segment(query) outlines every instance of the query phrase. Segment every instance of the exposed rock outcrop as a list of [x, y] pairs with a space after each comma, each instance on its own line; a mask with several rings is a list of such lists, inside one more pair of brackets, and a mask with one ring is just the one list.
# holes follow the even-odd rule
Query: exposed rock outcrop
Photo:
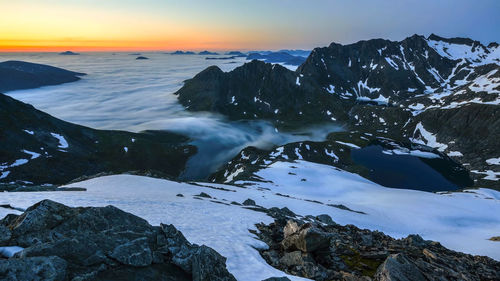
[[10, 215], [0, 221], [0, 246], [19, 246], [25, 248], [8, 259], [0, 259], [0, 279], [5, 280], [188, 280], [207, 281], [212, 280], [231, 281], [236, 279], [226, 270], [225, 258], [209, 247], [189, 243], [183, 235], [172, 225], [151, 226], [145, 220], [111, 206], [103, 207], [72, 208], [49, 200], [44, 200], [30, 207], [21, 215]]
[[394, 239], [380, 232], [360, 229], [352, 225], [340, 226], [329, 219], [325, 221], [324, 214], [322, 218], [309, 216], [305, 219], [286, 220], [282, 216], [269, 225], [257, 224], [259, 238], [269, 245], [269, 249], [261, 251], [262, 256], [271, 265], [290, 274], [316, 280], [381, 280], [385, 281], [394, 280], [422, 281], [427, 280], [498, 280], [500, 276], [500, 263], [487, 257], [464, 254], [447, 249], [436, 242], [423, 240], [419, 235], [411, 235], [403, 239]]

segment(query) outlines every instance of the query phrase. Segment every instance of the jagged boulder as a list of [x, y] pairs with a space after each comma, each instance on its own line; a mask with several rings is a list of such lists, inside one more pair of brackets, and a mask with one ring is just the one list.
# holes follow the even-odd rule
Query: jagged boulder
[[408, 259], [404, 254], [396, 254], [388, 257], [380, 267], [379, 267], [375, 276], [376, 279], [382, 281], [423, 281], [427, 280], [420, 272], [417, 266], [410, 261]]
[[[44, 200], [32, 206], [19, 216], [8, 216], [0, 221], [0, 231], [4, 230], [0, 246], [20, 246], [25, 248], [8, 259], [0, 259], [0, 279], [15, 280], [194, 280], [200, 281], [217, 280], [231, 281], [236, 279], [227, 271], [225, 264], [226, 259], [209, 247], [192, 244], [172, 225], [152, 226], [142, 219], [112, 206], [102, 207], [72, 208], [50, 200]], [[18, 269], [30, 267], [24, 272]]]

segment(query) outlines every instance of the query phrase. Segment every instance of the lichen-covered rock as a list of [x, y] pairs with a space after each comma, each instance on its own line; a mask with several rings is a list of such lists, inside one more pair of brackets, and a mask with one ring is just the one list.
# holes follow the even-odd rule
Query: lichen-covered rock
[[[487, 257], [469, 255], [453, 251], [445, 248], [437, 242], [427, 241], [415, 234], [402, 239], [394, 239], [380, 232], [360, 229], [351, 225], [342, 226], [335, 223], [326, 224], [312, 216], [285, 221], [279, 215], [270, 225], [258, 224], [258, 237], [268, 245], [268, 249], [261, 250], [262, 257], [272, 266], [289, 274], [316, 280], [338, 280], [367, 281], [371, 280], [386, 281], [461, 280], [500, 280], [500, 262]], [[327, 246], [322, 243], [328, 241]]]
[[388, 257], [380, 267], [379, 267], [375, 276], [376, 279], [382, 281], [425, 281], [426, 279], [420, 272], [417, 266], [411, 262], [406, 258], [404, 254], [396, 254]]
[[296, 224], [293, 221], [288, 223], [284, 230], [285, 235], [283, 240], [281, 244], [286, 251], [297, 249], [303, 252], [313, 252], [324, 249], [329, 247], [331, 235], [328, 233], [323, 231], [317, 227], [311, 226], [306, 224], [298, 228]]

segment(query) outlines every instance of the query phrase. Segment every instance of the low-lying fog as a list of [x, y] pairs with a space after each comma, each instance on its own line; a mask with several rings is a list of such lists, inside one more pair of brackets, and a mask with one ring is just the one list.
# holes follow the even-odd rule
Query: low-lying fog
[[75, 56], [64, 56], [52, 53], [20, 54], [16, 53], [8, 54], [0, 54], [0, 61], [17, 60], [46, 64], [88, 74], [79, 81], [56, 86], [51, 86], [28, 90], [11, 91], [7, 94], [61, 119], [94, 128], [134, 131], [153, 130], [165, 130], [182, 133], [192, 138], [199, 151], [188, 163], [188, 167], [184, 174], [184, 179], [201, 179], [206, 177], [220, 166], [236, 155], [240, 150], [249, 145], [264, 148], [302, 140], [323, 140], [329, 132], [338, 131], [340, 127], [333, 125], [318, 126], [287, 133], [277, 132], [271, 124], [263, 121], [239, 122], [230, 122], [218, 115], [207, 113], [194, 113], [186, 111], [177, 101], [177, 97], [172, 94], [181, 87], [184, 80], [189, 79], [208, 66], [216, 64], [224, 71], [229, 71], [245, 63], [245, 58], [237, 58], [233, 60], [205, 60], [205, 56], [195, 55], [173, 55], [161, 53], [141, 53], [150, 60], [136, 60], [137, 54], [123, 53], [85, 53]]

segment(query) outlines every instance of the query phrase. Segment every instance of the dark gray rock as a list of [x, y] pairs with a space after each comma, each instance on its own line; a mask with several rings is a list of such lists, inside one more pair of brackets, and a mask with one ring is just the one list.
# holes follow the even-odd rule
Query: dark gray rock
[[416, 265], [411, 262], [406, 258], [404, 254], [396, 254], [388, 257], [384, 262], [378, 269], [375, 275], [375, 280], [386, 281], [425, 281], [427, 280], [422, 274]]
[[242, 204], [246, 206], [256, 206], [256, 202], [253, 200], [249, 198], [250, 199], [246, 199]]
[[3, 225], [0, 225], [0, 244], [1, 244], [11, 239], [11, 233], [10, 229]]
[[[219, 280], [235, 280], [225, 267], [225, 258], [210, 248], [190, 243], [173, 225], [150, 226], [145, 220], [111, 206], [95, 208], [72, 208], [47, 199], [32, 206], [19, 216], [8, 216], [0, 221], [1, 229], [13, 230], [9, 238], [8, 230], [3, 236], [0, 246], [20, 246], [26, 248], [15, 255], [4, 268], [26, 265], [35, 261], [40, 265], [33, 264], [34, 276], [43, 276], [19, 280], [56, 280], [150, 280], [192, 280]], [[54, 263], [53, 257], [57, 257], [56, 261], [61, 261], [64, 266], [63, 275], [52, 278], [51, 268], [62, 267], [61, 263]], [[15, 273], [0, 269], [0, 280]], [[0, 260], [1, 269], [4, 261]]]
[[67, 280], [66, 270], [67, 268], [67, 262], [60, 258], [55, 256], [49, 256], [45, 257], [33, 257], [20, 259], [18, 258], [14, 258], [6, 260], [0, 260], [0, 279], [7, 281], [32, 280], [41, 280], [54, 281]]
[[204, 192], [202, 192], [199, 194], [195, 196], [206, 198], [212, 198], [210, 195]]
[[306, 253], [311, 253], [320, 250], [324, 250], [328, 248], [330, 244], [331, 235], [317, 227], [311, 227], [310, 225], [306, 224], [298, 228], [294, 221], [289, 221], [286, 226], [284, 230], [284, 238], [281, 244], [286, 251], [292, 251], [296, 249]]
[[122, 245], [120, 245], [114, 249], [110, 256], [123, 264], [128, 265], [139, 267], [149, 266], [153, 261], [152, 253], [150, 248], [148, 244], [147, 238], [139, 238]]
[[192, 265], [192, 275], [193, 281], [209, 281], [213, 280], [228, 281], [237, 280], [228, 273], [225, 265], [226, 259], [214, 250], [206, 246], [203, 245], [195, 250], [193, 254]]
[[316, 216], [316, 218], [318, 221], [326, 224], [329, 225], [335, 224], [335, 223], [331, 217], [329, 215], [325, 214], [320, 214], [322, 215]]
[[268, 278], [264, 280], [261, 281], [289, 281], [291, 280], [287, 277], [270, 277], [272, 278]]

